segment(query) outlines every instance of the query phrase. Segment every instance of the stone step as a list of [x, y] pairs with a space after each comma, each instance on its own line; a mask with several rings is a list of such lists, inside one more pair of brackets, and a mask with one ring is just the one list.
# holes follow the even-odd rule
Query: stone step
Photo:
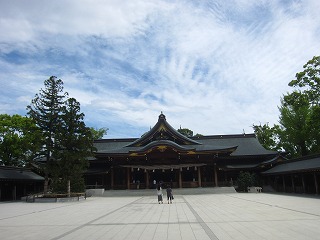
[[[173, 195], [189, 195], [208, 194], [219, 194], [236, 193], [236, 191], [234, 187], [210, 187], [208, 188], [189, 188], [177, 189], [173, 189]], [[152, 196], [156, 195], [156, 190], [154, 189], [141, 189], [137, 190], [106, 190], [99, 196], [106, 197], [111, 197], [130, 196]], [[164, 189], [163, 188], [163, 192], [164, 196], [166, 194], [166, 190]]]

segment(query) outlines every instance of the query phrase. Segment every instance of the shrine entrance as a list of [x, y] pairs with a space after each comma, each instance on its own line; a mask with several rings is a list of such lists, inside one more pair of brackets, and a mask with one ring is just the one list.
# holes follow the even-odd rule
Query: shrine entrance
[[144, 188], [155, 188], [154, 181], [155, 180], [157, 184], [160, 183], [165, 187], [169, 185], [174, 188], [191, 187], [201, 187], [201, 168], [207, 164], [200, 163], [196, 164], [190, 164], [168, 165], [144, 165], [126, 165], [120, 166], [126, 169], [127, 175], [127, 189]]

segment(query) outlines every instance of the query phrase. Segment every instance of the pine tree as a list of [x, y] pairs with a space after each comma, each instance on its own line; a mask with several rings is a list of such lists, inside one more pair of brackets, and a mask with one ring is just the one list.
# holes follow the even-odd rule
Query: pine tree
[[[57, 157], [59, 160], [56, 164], [56, 172], [55, 176], [56, 184], [58, 179], [60, 179], [60, 183], [55, 186], [63, 190], [65, 185], [67, 189], [68, 194], [70, 194], [70, 187], [73, 192], [84, 191], [84, 181], [81, 181], [83, 173], [88, 165], [88, 157], [92, 156], [93, 144], [93, 136], [91, 130], [85, 124], [83, 120], [84, 114], [80, 112], [80, 103], [73, 98], [69, 98], [66, 102], [62, 109], [62, 124], [60, 125], [56, 135], [56, 143], [59, 148], [57, 152]], [[82, 182], [82, 185], [78, 182]]]
[[39, 94], [36, 94], [34, 99], [32, 100], [31, 105], [27, 106], [28, 114], [31, 118], [33, 118], [37, 126], [41, 129], [43, 136], [42, 149], [40, 152], [39, 157], [42, 157], [44, 162], [43, 170], [45, 175], [44, 192], [47, 193], [48, 189], [48, 183], [50, 171], [50, 166], [55, 157], [56, 149], [55, 140], [57, 131], [62, 123], [62, 109], [65, 99], [69, 93], [63, 93], [63, 81], [60, 79], [58, 79], [54, 76], [52, 76], [44, 82], [45, 88], [40, 90]]

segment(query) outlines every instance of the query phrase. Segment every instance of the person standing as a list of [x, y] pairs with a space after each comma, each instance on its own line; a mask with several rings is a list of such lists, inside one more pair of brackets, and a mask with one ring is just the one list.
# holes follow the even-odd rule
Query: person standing
[[171, 185], [168, 185], [166, 190], [167, 196], [168, 205], [170, 200], [170, 203], [172, 203], [172, 198], [173, 200], [172, 195], [172, 190], [170, 186]]
[[156, 189], [157, 189], [158, 202], [160, 205], [160, 201], [163, 205], [163, 196], [162, 189], [160, 185], [161, 184], [159, 184]]

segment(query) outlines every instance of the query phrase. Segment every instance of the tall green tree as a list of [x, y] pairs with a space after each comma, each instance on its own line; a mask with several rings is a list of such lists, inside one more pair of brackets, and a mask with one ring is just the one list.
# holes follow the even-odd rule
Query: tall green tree
[[320, 56], [315, 56], [303, 66], [304, 70], [296, 74], [296, 79], [289, 82], [289, 86], [293, 87], [293, 91], [284, 95], [281, 99], [281, 104], [279, 108], [280, 113], [279, 120], [279, 124], [269, 129], [267, 126], [253, 126], [256, 133], [260, 141], [267, 146], [273, 146], [273, 139], [279, 139], [278, 146], [279, 148], [284, 150], [292, 157], [297, 157], [320, 152], [320, 68]]
[[[69, 98], [66, 102], [62, 109], [62, 124], [58, 126], [58, 131], [56, 134], [56, 143], [59, 148], [56, 155], [58, 160], [55, 165], [56, 169], [55, 174], [56, 187], [65, 189], [70, 195], [70, 189], [75, 192], [84, 191], [84, 181], [82, 177], [84, 172], [88, 165], [88, 157], [92, 156], [93, 148], [93, 135], [91, 129], [86, 126], [83, 119], [85, 115], [80, 110], [80, 103], [73, 98]], [[59, 183], [61, 183], [59, 187]]]
[[41, 133], [39, 129], [31, 118], [24, 117], [16, 114], [11, 116], [7, 114], [1, 114], [0, 117], [0, 165], [14, 166], [23, 167], [27, 166], [28, 167], [31, 165], [33, 160], [41, 148]]
[[43, 135], [42, 140], [42, 149], [39, 154], [39, 157], [42, 157], [44, 161], [43, 169], [45, 177], [44, 192], [47, 193], [48, 189], [48, 185], [50, 170], [50, 166], [55, 158], [56, 149], [56, 145], [55, 143], [57, 131], [62, 123], [62, 108], [66, 98], [69, 95], [63, 91], [63, 82], [61, 79], [57, 79], [55, 76], [51, 76], [50, 78], [44, 81], [45, 89], [40, 89], [40, 93], [36, 94], [30, 105], [27, 106], [28, 114], [35, 122], [37, 126], [41, 129]]
[[320, 153], [320, 106], [316, 105], [318, 106], [313, 106], [311, 109], [309, 117], [309, 121], [310, 135], [311, 139], [313, 139], [313, 143], [311, 147], [311, 152], [314, 153]]
[[315, 56], [310, 60], [303, 66], [304, 70], [296, 74], [296, 79], [292, 80], [289, 85], [299, 90], [309, 103], [309, 107], [308, 116], [306, 119], [306, 123], [308, 127], [309, 132], [308, 133], [310, 140], [308, 144], [309, 149], [309, 153], [320, 153], [320, 56]]
[[260, 125], [254, 125], [252, 126], [257, 137], [259, 142], [260, 142], [263, 147], [269, 150], [278, 151], [282, 150], [279, 144], [279, 135], [278, 137], [279, 130], [279, 126], [277, 125], [273, 125], [275, 126], [271, 127], [267, 124], [261, 125], [261, 122]]
[[279, 108], [280, 114], [279, 121], [281, 130], [279, 133], [279, 138], [280, 138], [282, 147], [289, 153], [289, 156], [294, 157], [302, 156], [310, 154], [313, 147], [314, 142], [311, 135], [310, 121], [311, 107], [308, 100], [308, 97], [304, 94], [298, 91], [295, 91], [291, 93], [286, 95], [281, 100], [281, 105]]
[[292, 80], [289, 84], [289, 86], [295, 87], [301, 89], [302, 93], [307, 95], [310, 103], [312, 105], [318, 105], [319, 107], [320, 101], [320, 56], [315, 56], [310, 60], [303, 66], [304, 70], [303, 71], [296, 74], [296, 79]]

